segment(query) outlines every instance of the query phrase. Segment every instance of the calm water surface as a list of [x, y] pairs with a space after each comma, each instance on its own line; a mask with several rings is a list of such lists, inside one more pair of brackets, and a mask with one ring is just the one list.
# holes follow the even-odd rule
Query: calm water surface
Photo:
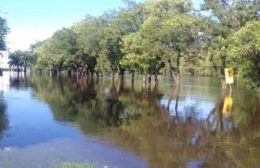
[[208, 78], [200, 78], [196, 79], [188, 78], [183, 81], [184, 85], [179, 88], [172, 86], [172, 82], [165, 78], [161, 79], [159, 86], [142, 86], [141, 80], [137, 79], [134, 85], [127, 79], [123, 85], [116, 81], [112, 83], [107, 77], [101, 80], [82, 78], [78, 80], [66, 78], [55, 79], [47, 77], [30, 76], [26, 78], [10, 75], [6, 73], [0, 79], [0, 168], [52, 168], [65, 162], [80, 163], [94, 163], [97, 167], [120, 168], [241, 168], [260, 168], [260, 96], [255, 93], [242, 89], [234, 88], [232, 94], [223, 92], [219, 88], [218, 81]]

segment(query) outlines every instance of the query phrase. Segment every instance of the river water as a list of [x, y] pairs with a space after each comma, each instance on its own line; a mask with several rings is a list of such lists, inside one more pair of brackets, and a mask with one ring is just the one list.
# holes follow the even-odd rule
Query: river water
[[221, 91], [218, 81], [211, 78], [186, 78], [182, 81], [183, 85], [179, 88], [173, 86], [171, 81], [165, 77], [161, 77], [159, 86], [143, 86], [138, 77], [133, 85], [127, 77], [124, 85], [117, 81], [113, 82], [107, 77], [99, 80], [87, 78], [76, 79], [72, 78], [52, 78], [44, 76], [17, 77], [6, 72], [0, 79], [0, 168], [54, 168], [64, 163], [90, 163], [99, 168], [202, 168], [260, 168], [260, 96], [251, 91], [234, 86], [232, 93], [228, 91]]

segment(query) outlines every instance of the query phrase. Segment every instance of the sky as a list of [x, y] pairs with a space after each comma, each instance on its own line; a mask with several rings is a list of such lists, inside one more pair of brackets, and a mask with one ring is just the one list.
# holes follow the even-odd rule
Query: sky
[[[10, 31], [7, 38], [7, 45], [10, 51], [19, 50], [27, 50], [31, 44], [51, 37], [54, 32], [64, 27], [68, 27], [81, 20], [87, 15], [99, 16], [105, 11], [115, 9], [124, 6], [123, 0], [0, 0], [0, 16], [5, 18], [7, 20]], [[193, 0], [197, 7], [201, 0]], [[135, 0], [138, 2], [141, 2], [145, 0]]]

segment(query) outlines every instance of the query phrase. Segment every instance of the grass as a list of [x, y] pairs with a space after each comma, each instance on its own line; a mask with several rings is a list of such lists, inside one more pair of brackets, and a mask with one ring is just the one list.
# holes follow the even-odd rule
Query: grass
[[82, 164], [77, 164], [69, 163], [65, 163], [61, 165], [54, 168], [95, 168], [95, 166], [91, 164], [86, 163]]

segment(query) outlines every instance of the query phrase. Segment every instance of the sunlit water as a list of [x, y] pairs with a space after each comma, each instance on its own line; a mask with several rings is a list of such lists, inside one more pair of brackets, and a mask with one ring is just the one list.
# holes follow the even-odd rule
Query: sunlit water
[[117, 81], [113, 82], [107, 77], [101, 80], [82, 78], [78, 80], [64, 77], [59, 79], [55, 78], [31, 76], [27, 78], [20, 76], [5, 74], [0, 80], [0, 168], [52, 168], [65, 162], [78, 163], [92, 163], [98, 167], [121, 168], [200, 168], [208, 167], [213, 168], [260, 168], [260, 99], [257, 94], [244, 89], [233, 87], [233, 93], [220, 92], [218, 81], [210, 78], [186, 78], [180, 88], [174, 87], [169, 79], [161, 78], [159, 86], [143, 86], [140, 79], [136, 79], [134, 86], [127, 77], [123, 85]]

